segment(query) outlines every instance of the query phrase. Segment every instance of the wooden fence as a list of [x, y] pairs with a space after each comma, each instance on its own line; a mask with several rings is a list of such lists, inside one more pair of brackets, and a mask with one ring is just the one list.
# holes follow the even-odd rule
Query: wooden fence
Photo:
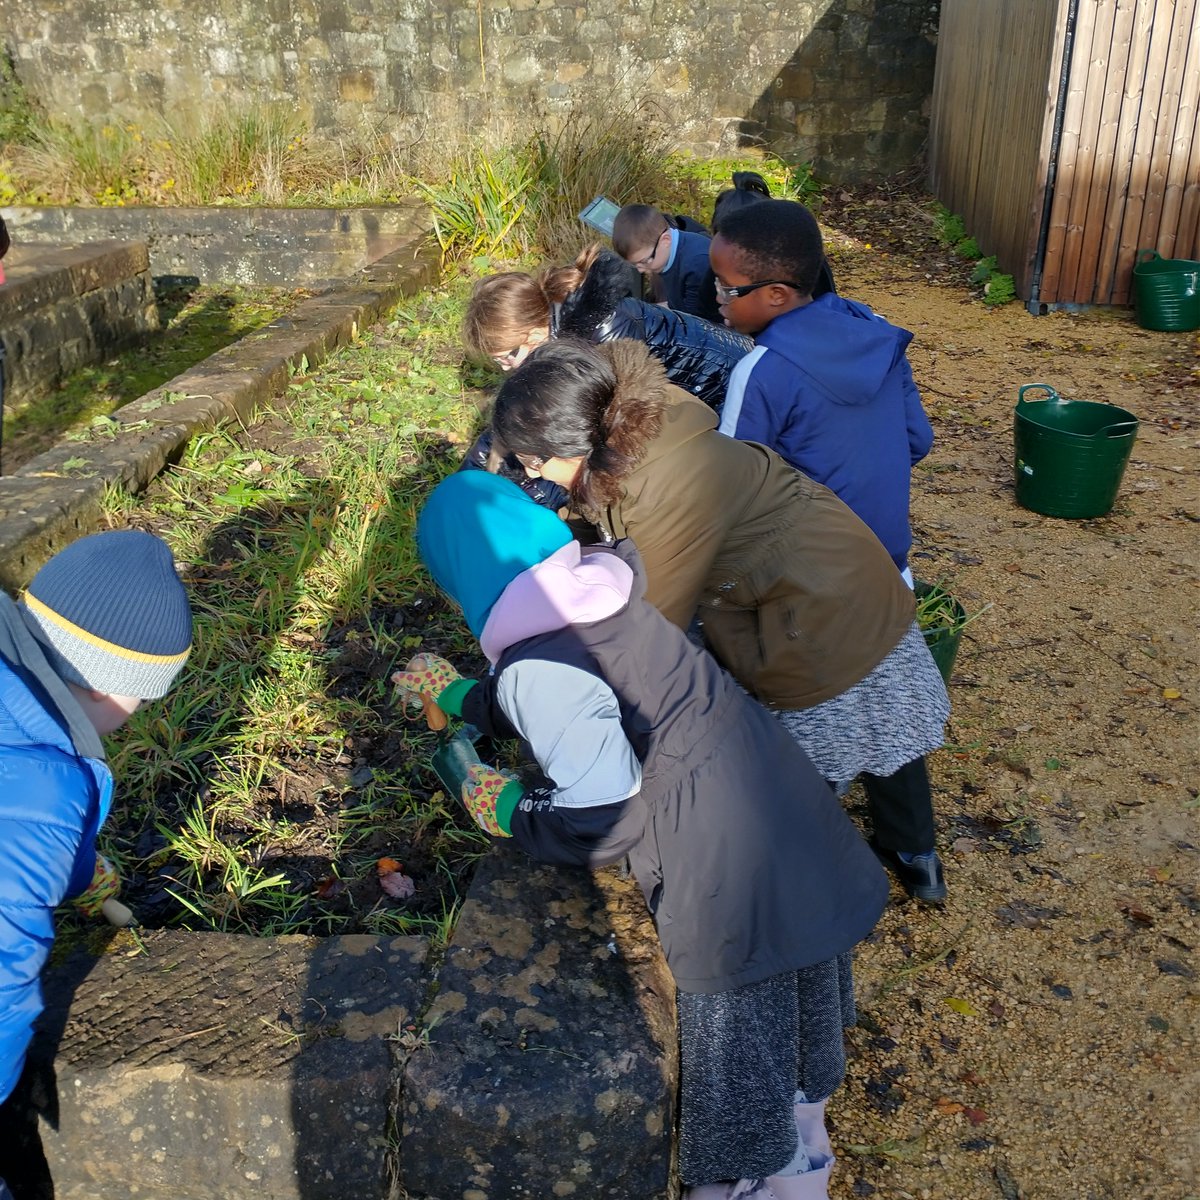
[[963, 217], [968, 232], [1014, 276], [1018, 294], [1033, 307], [1061, 304], [1129, 304], [1133, 264], [1140, 249], [1156, 249], [1165, 257], [1200, 259], [1200, 0], [943, 0], [932, 110], [930, 161], [932, 191], [946, 206]]

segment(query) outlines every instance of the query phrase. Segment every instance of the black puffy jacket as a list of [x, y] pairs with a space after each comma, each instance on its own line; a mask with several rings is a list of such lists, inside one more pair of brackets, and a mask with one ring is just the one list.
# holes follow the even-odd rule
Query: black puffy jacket
[[[596, 343], [625, 338], [643, 343], [664, 368], [670, 381], [720, 412], [732, 368], [754, 345], [752, 340], [724, 326], [638, 299], [634, 289], [640, 289], [640, 278], [633, 267], [611, 251], [603, 250], [578, 289], [571, 293], [552, 316], [551, 336], [571, 335]], [[514, 481], [539, 504], [558, 510], [568, 502], [567, 492], [558, 485], [544, 479], [529, 479], [517, 462], [505, 462], [498, 473]], [[489, 427], [468, 451], [462, 469], [486, 469], [493, 438]]]
[[596, 343], [622, 338], [642, 342], [663, 365], [670, 381], [719, 411], [723, 404], [730, 373], [737, 362], [754, 347], [753, 339], [698, 317], [642, 301], [631, 293], [630, 266], [613, 252], [603, 250], [579, 288], [570, 294], [553, 317], [552, 335], [572, 335]]

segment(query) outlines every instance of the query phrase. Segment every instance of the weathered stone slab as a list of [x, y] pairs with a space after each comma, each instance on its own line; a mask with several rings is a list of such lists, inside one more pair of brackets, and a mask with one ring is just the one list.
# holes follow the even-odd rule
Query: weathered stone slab
[[413, 1200], [504, 1200], [569, 1197], [579, 1200], [646, 1200], [668, 1196], [677, 1058], [673, 984], [635, 882], [612, 870], [595, 873], [538, 866], [513, 849], [503, 847], [482, 862], [440, 974], [439, 991], [428, 1015], [429, 1045], [412, 1053], [404, 1074], [400, 1177]]
[[437, 249], [425, 240], [404, 245], [339, 290], [306, 301], [294, 310], [113, 413], [113, 426], [60, 445], [22, 465], [13, 475], [0, 476], [0, 585], [11, 591], [21, 588], [48, 557], [93, 527], [106, 486], [115, 483], [137, 492], [180, 453], [190, 438], [227, 420], [249, 421], [257, 406], [285, 391], [289, 378], [302, 359], [314, 366], [382, 315], [393, 303], [433, 281], [437, 271]]
[[15, 207], [3, 210], [15, 246], [116, 238], [143, 241], [149, 249], [149, 267], [154, 276], [187, 276], [205, 283], [277, 284], [324, 283], [345, 278], [430, 232], [431, 224], [426, 205], [414, 200], [387, 206], [354, 209], [217, 207], [213, 208], [157, 207]]
[[38, 1132], [57, 1200], [294, 1200], [373, 1200], [388, 1193], [387, 1139], [395, 1081], [393, 1040], [420, 1011], [427, 988], [425, 943], [420, 939], [363, 936], [255, 938], [233, 935], [157, 931], [119, 938], [81, 979], [78, 961], [47, 974], [48, 1007], [31, 1054], [32, 1092], [47, 1113]]
[[108, 240], [85, 246], [17, 247], [6, 261], [7, 283], [0, 290], [0, 342], [5, 350], [5, 401], [8, 406], [53, 388], [78, 367], [100, 360], [158, 328], [159, 321], [145, 244]]

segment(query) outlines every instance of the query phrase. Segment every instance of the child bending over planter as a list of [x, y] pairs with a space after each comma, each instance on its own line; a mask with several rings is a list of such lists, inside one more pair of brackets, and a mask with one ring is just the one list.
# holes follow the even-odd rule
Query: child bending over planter
[[493, 667], [482, 681], [463, 680], [447, 661], [425, 653], [392, 678], [400, 688], [472, 723], [492, 737], [520, 737], [540, 770], [528, 785], [482, 765], [471, 767], [461, 798], [478, 825], [494, 837], [512, 839], [538, 861], [595, 868], [629, 856], [677, 984], [681, 1050], [680, 1170], [692, 1200], [754, 1195], [760, 1200], [821, 1200], [834, 1162], [823, 1118], [824, 1104], [844, 1076], [843, 1026], [854, 1022], [849, 950], [870, 932], [887, 898], [886, 876], [823, 779], [782, 726], [644, 598], [647, 581], [630, 541], [583, 549], [562, 521], [507, 480], [480, 471], [453, 474], [435, 489], [418, 520], [418, 549], [435, 580], [458, 604]]
[[54, 940], [54, 908], [66, 900], [89, 892], [97, 904], [116, 888], [110, 869], [96, 854], [96, 836], [109, 810], [113, 786], [100, 737], [118, 729], [145, 700], [166, 696], [191, 651], [192, 621], [187, 594], [176, 573], [171, 552], [159, 538], [139, 530], [115, 530], [84, 537], [58, 553], [37, 572], [17, 604], [0, 591], [0, 1102], [9, 1096], [18, 1080], [42, 1001], [39, 977]]

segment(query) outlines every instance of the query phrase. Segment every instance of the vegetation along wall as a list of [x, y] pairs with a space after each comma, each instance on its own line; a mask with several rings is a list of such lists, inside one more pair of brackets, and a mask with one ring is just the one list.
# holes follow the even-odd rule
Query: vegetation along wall
[[563, 111], [578, 97], [610, 105], [613, 96], [648, 97], [686, 145], [710, 153], [762, 141], [783, 154], [814, 161], [820, 174], [848, 181], [890, 174], [911, 164], [926, 140], [939, 0], [475, 0], [37, 0], [0, 0], [0, 39], [30, 97], [51, 115], [141, 123], [156, 112], [202, 111], [205, 105], [273, 101], [294, 105], [316, 130], [332, 135], [367, 122], [394, 130], [401, 145], [436, 144], [452, 131], [528, 125], [531, 113]]

